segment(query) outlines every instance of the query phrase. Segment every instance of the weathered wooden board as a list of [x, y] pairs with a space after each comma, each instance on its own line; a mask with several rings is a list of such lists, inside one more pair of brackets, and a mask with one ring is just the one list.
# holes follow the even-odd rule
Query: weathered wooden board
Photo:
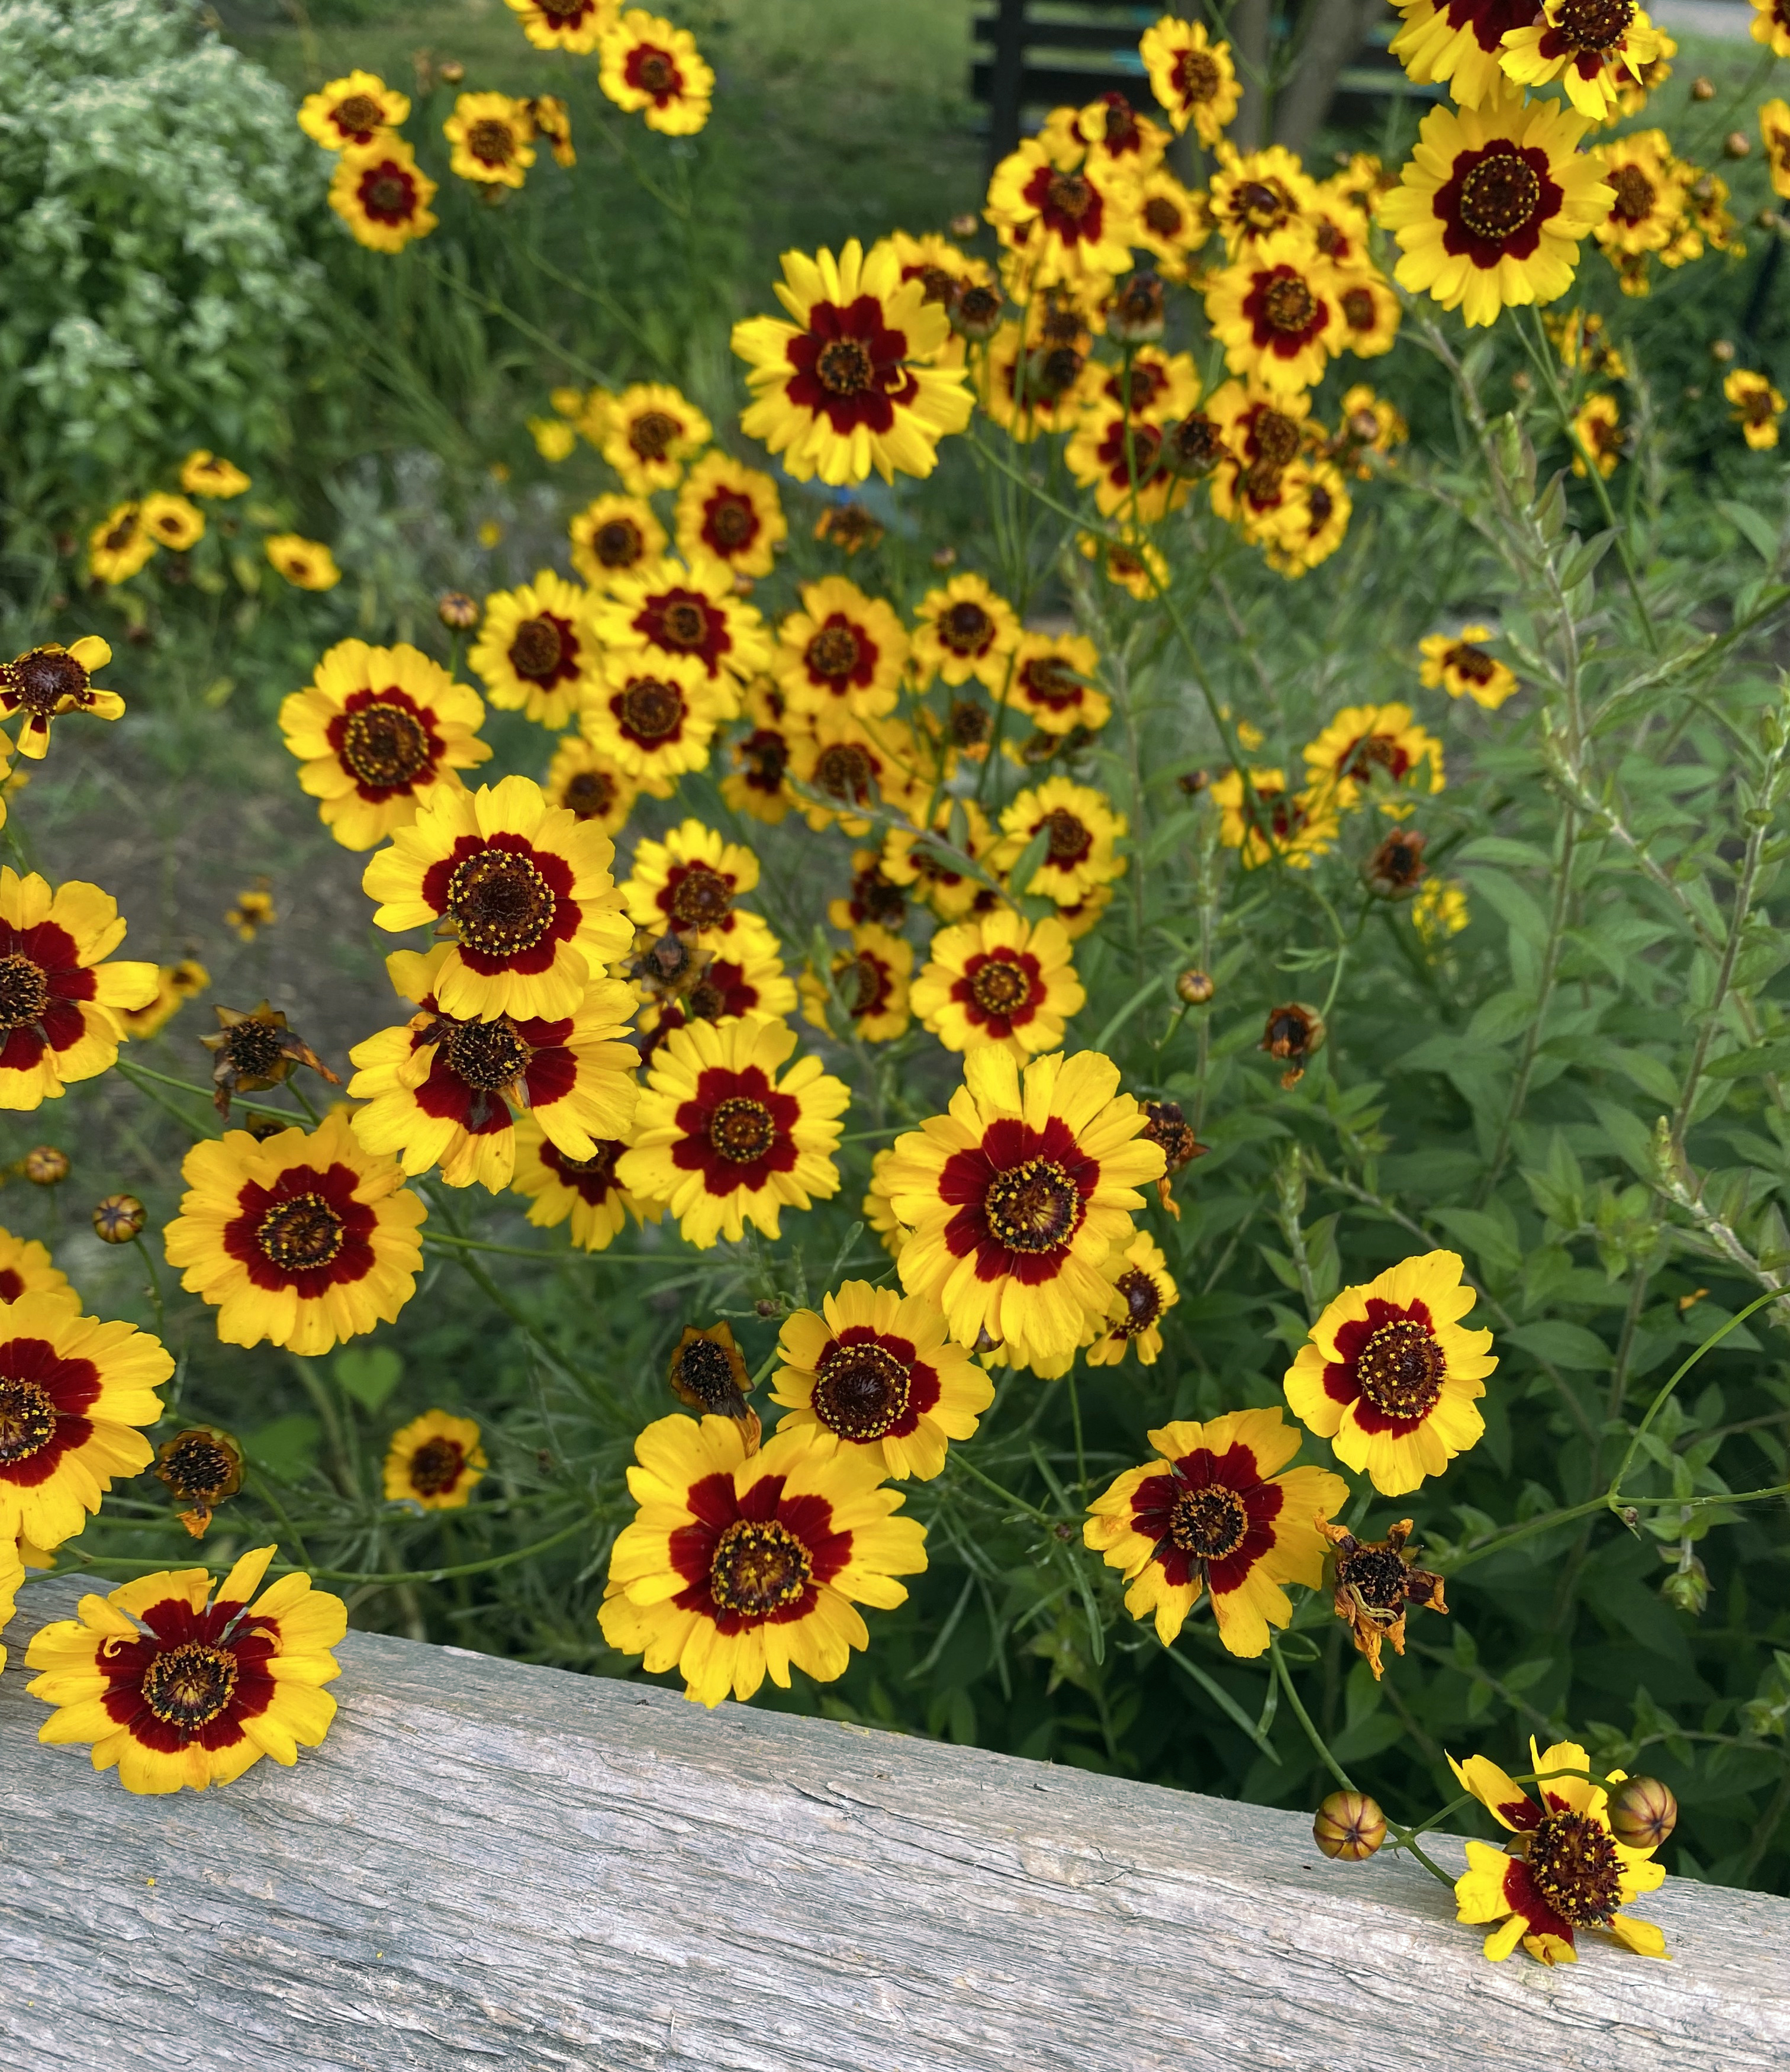
[[[675, 1696], [378, 1637], [351, 1635], [342, 1651], [341, 1716], [325, 1747], [200, 1799], [133, 1799], [77, 1751], [37, 1745], [42, 1710], [15, 1666], [0, 1683], [0, 2066], [40, 2072], [375, 2072], [650, 2068], [699, 2072], [1371, 2072], [1569, 2070], [1738, 2072], [1790, 2065], [1790, 1902], [1673, 1881], [1640, 1910], [1664, 1925], [1676, 1960], [1652, 1963], [1601, 1943], [1576, 1967], [1486, 1964], [1440, 1886], [1386, 1853], [1363, 1867], [1332, 1865], [1314, 1852], [1303, 1818], [735, 1705], [708, 1714]], [[60, 1579], [28, 1586], [9, 1644], [70, 1610], [78, 1591]]]

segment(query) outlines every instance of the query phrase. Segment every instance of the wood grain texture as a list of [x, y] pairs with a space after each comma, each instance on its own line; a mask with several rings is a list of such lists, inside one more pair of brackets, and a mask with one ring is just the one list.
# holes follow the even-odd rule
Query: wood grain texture
[[[1599, 1940], [1575, 1968], [1485, 1963], [1440, 1886], [1386, 1852], [1361, 1867], [1329, 1864], [1312, 1847], [1306, 1818], [733, 1704], [708, 1714], [671, 1693], [355, 1634], [342, 1648], [341, 1715], [324, 1748], [204, 1796], [133, 1799], [78, 1751], [37, 1744], [43, 1712], [15, 1666], [0, 1683], [0, 2066], [47, 2072], [1750, 2072], [1790, 2063], [1790, 1901], [1671, 1881], [1640, 1910], [1663, 1924], [1675, 1961], [1653, 1963]], [[8, 1643], [70, 1612], [79, 1590], [58, 1579], [27, 1586]]]

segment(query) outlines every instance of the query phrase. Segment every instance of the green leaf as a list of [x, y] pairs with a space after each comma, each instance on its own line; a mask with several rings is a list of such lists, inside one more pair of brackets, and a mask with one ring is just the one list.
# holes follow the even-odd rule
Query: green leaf
[[1735, 528], [1768, 565], [1775, 564], [1779, 557], [1780, 543], [1777, 528], [1762, 514], [1742, 504], [1730, 500], [1718, 500], [1716, 508]]
[[1594, 1099], [1591, 1105], [1612, 1149], [1641, 1178], [1651, 1182], [1654, 1170], [1653, 1129], [1639, 1115], [1611, 1101]]
[[1561, 1318], [1549, 1318], [1517, 1326], [1504, 1336], [1537, 1358], [1558, 1367], [1583, 1371], [1608, 1371], [1611, 1363], [1611, 1351], [1599, 1337], [1583, 1326]]
[[1790, 1071], [1790, 1039], [1782, 1039], [1718, 1059], [1705, 1067], [1706, 1076], [1724, 1079], [1755, 1076]]
[[317, 1419], [302, 1414], [293, 1414], [273, 1420], [244, 1438], [244, 1449], [251, 1462], [283, 1480], [295, 1480], [315, 1463], [321, 1429]]
[[1041, 826], [1028, 844], [1008, 872], [1007, 882], [1010, 893], [1023, 894], [1028, 890], [1033, 877], [1045, 861], [1049, 849], [1050, 828]]
[[1433, 1220], [1460, 1240], [1482, 1267], [1488, 1278], [1501, 1282], [1513, 1279], [1521, 1268], [1522, 1254], [1517, 1236], [1507, 1216], [1473, 1209], [1442, 1207], [1431, 1211]]
[[1562, 589], [1570, 590], [1585, 580], [1593, 573], [1616, 538], [1616, 531], [1612, 528], [1600, 532], [1585, 542], [1571, 556], [1560, 575]]
[[343, 1392], [371, 1413], [377, 1413], [403, 1379], [404, 1361], [395, 1350], [382, 1346], [347, 1349], [337, 1354], [331, 1365], [331, 1373]]
[[1676, 1078], [1664, 1062], [1651, 1054], [1628, 1048], [1606, 1045], [1602, 1054], [1644, 1093], [1669, 1107], [1677, 1100], [1681, 1089]]
[[1479, 862], [1513, 868], [1551, 871], [1554, 863], [1546, 851], [1538, 845], [1502, 837], [1481, 836], [1464, 843], [1456, 853], [1457, 860], [1462, 863]]

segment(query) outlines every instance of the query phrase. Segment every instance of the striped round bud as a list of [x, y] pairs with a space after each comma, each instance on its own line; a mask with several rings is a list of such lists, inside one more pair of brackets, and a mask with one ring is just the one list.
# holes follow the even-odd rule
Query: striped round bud
[[1674, 1831], [1678, 1810], [1673, 1792], [1659, 1779], [1637, 1776], [1624, 1781], [1611, 1796], [1607, 1811], [1611, 1829], [1618, 1841], [1633, 1849], [1653, 1849], [1663, 1844]]
[[1372, 1797], [1356, 1791], [1336, 1791], [1321, 1803], [1313, 1821], [1313, 1837], [1320, 1851], [1329, 1858], [1349, 1861], [1362, 1861], [1378, 1851], [1386, 1840], [1386, 1830], [1384, 1812]]

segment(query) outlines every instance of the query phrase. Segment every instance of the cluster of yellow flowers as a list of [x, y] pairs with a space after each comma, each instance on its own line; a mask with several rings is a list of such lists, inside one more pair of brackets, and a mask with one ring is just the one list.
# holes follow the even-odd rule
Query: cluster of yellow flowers
[[[115, 587], [142, 570], [162, 548], [184, 554], [207, 536], [207, 518], [192, 499], [220, 502], [241, 496], [251, 486], [251, 478], [225, 457], [200, 447], [187, 454], [180, 472], [180, 494], [162, 490], [115, 504], [88, 533], [87, 561], [93, 579]], [[265, 534], [262, 546], [268, 564], [296, 588], [326, 590], [340, 581], [340, 572], [328, 547], [294, 532]]]

